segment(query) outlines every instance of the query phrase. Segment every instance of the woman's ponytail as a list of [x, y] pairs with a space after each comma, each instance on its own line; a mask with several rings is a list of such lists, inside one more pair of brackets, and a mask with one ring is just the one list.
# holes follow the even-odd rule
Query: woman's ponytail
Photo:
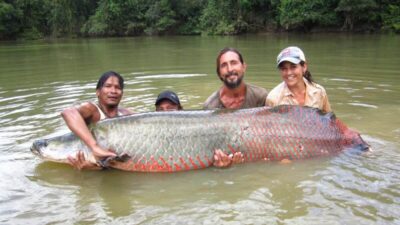
[[[310, 72], [311, 71], [306, 70], [304, 74], [303, 73], [304, 78], [305, 78], [311, 83], [315, 82], [314, 81]], [[303, 62], [300, 62], [301, 66], [304, 66], [305, 62], [301, 61]]]

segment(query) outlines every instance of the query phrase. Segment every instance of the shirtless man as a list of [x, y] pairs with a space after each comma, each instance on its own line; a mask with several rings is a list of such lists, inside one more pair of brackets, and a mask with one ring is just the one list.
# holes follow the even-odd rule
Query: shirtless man
[[[96, 94], [98, 98], [98, 102], [87, 102], [82, 104], [78, 107], [71, 107], [64, 110], [61, 114], [65, 122], [71, 131], [81, 139], [91, 150], [98, 161], [104, 158], [116, 156], [116, 154], [106, 149], [102, 149], [97, 143], [90, 131], [87, 125], [94, 124], [103, 119], [116, 117], [123, 115], [127, 115], [131, 113], [128, 109], [120, 108], [119, 104], [123, 95], [124, 81], [121, 75], [113, 71], [110, 71], [103, 74], [99, 79], [96, 88]], [[76, 156], [76, 158], [69, 157], [69, 163], [76, 168], [80, 169], [88, 167], [102, 168], [98, 165], [94, 165], [84, 159], [83, 152], [79, 152]]]

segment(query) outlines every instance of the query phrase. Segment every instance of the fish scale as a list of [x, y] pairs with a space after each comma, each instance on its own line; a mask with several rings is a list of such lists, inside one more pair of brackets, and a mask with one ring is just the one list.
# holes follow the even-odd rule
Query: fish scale
[[[295, 159], [303, 159], [336, 154], [348, 148], [368, 149], [368, 144], [364, 142], [358, 133], [350, 129], [331, 113], [325, 113], [315, 108], [296, 106], [278, 106], [273, 108], [265, 107], [236, 110], [210, 110], [163, 112], [155, 112], [143, 113], [103, 120], [97, 123], [91, 130], [99, 145], [106, 149], [112, 149], [121, 158], [125, 156], [123, 169], [130, 171], [157, 172], [170, 172], [197, 169], [208, 167], [213, 164], [213, 157], [215, 149], [221, 149], [228, 154], [238, 151], [242, 152], [245, 161]], [[67, 162], [67, 156], [75, 156], [78, 150], [84, 151], [85, 157], [94, 162], [94, 157], [84, 144], [73, 135], [73, 133], [49, 139], [35, 141], [31, 148], [32, 152], [49, 161]], [[117, 165], [111, 161], [110, 165]]]

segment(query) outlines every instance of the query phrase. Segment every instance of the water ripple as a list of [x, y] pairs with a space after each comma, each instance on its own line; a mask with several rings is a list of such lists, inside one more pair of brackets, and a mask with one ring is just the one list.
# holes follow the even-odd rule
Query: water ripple
[[374, 105], [363, 103], [358, 103], [352, 102], [354, 103], [348, 103], [348, 105], [359, 106], [369, 108], [373, 108], [377, 109], [379, 107]]
[[[304, 201], [319, 208], [318, 213], [322, 216], [329, 215], [329, 211], [334, 211], [337, 216], [340, 223], [350, 223], [355, 222], [349, 219], [349, 214], [354, 214], [358, 219], [361, 224], [368, 224], [373, 223], [384, 224], [388, 222], [393, 223], [400, 222], [398, 218], [400, 210], [400, 197], [398, 192], [393, 190], [393, 183], [400, 183], [400, 166], [395, 162], [400, 162], [400, 158], [394, 150], [382, 152], [376, 151], [367, 155], [361, 155], [350, 153], [343, 154], [336, 158], [326, 170], [320, 171], [314, 175], [320, 179], [317, 183], [310, 181], [305, 181], [301, 182], [300, 186], [307, 194]], [[375, 143], [369, 140], [372, 144], [374, 149], [380, 149], [381, 143]], [[385, 143], [385, 150], [391, 143]], [[308, 212], [315, 217], [313, 210]]]
[[156, 74], [158, 75], [154, 75], [138, 76], [134, 78], [139, 79], [160, 79], [177, 78], [196, 77], [200, 77], [207, 76], [207, 74]]

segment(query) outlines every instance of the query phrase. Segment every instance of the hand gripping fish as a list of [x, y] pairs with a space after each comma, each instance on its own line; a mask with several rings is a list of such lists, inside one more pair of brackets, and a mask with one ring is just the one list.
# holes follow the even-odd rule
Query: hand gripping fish
[[[315, 108], [285, 105], [272, 108], [266, 107], [236, 110], [175, 111], [171, 112], [149, 112], [114, 118], [101, 121], [91, 128], [92, 133], [101, 147], [112, 150], [119, 156], [115, 160], [125, 160], [124, 170], [148, 172], [171, 172], [204, 168], [211, 166], [213, 162], [213, 157], [215, 149], [222, 149], [228, 154], [239, 151], [243, 154], [245, 162], [264, 160], [270, 161], [286, 159], [304, 159], [337, 154], [346, 149], [358, 149], [362, 151], [369, 151], [369, 145], [361, 138], [360, 134], [350, 129], [332, 113], [324, 113]], [[68, 134], [52, 138], [34, 141], [31, 151], [45, 160], [66, 163], [68, 156], [75, 156], [78, 151], [83, 151], [86, 159], [95, 162], [93, 155], [83, 142], [73, 134]]]

